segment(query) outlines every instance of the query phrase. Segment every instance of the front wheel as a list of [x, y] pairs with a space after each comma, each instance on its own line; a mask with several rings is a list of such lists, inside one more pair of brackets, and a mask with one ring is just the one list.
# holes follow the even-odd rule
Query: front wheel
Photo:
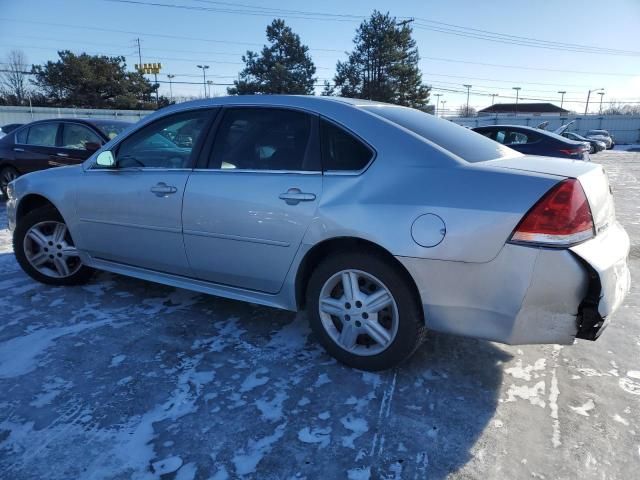
[[63, 219], [53, 207], [44, 207], [32, 211], [25, 215], [18, 223], [14, 232], [13, 245], [17, 261], [26, 273], [39, 282], [52, 285], [75, 285], [87, 283], [94, 270], [83, 265], [71, 236]]
[[312, 274], [307, 291], [307, 302], [311, 327], [321, 343], [330, 354], [343, 363], [355, 368], [372, 371], [387, 369], [399, 364], [413, 354], [422, 342], [425, 332], [422, 308], [406, 274], [391, 262], [373, 253], [352, 252], [332, 256], [323, 261]]

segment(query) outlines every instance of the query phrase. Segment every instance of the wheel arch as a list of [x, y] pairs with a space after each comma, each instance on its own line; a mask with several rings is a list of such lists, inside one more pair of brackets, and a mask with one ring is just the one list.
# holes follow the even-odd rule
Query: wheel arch
[[416, 299], [420, 302], [420, 295], [416, 284], [412, 276], [402, 263], [397, 260], [387, 249], [371, 241], [356, 237], [345, 236], [341, 237], [335, 237], [321, 241], [312, 247], [305, 255], [300, 263], [296, 273], [295, 286], [295, 299], [297, 308], [301, 309], [305, 307], [308, 283], [315, 266], [333, 253], [348, 251], [367, 251], [382, 258], [399, 271], [405, 278]]
[[34, 193], [30, 193], [21, 198], [17, 206], [16, 213], [16, 224], [26, 215], [33, 210], [44, 207], [52, 207], [62, 216], [60, 209], [49, 199], [42, 195]]

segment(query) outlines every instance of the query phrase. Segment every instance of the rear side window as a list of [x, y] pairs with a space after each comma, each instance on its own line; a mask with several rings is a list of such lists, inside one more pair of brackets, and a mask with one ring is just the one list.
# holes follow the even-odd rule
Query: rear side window
[[359, 140], [349, 133], [342, 129], [324, 120], [320, 121], [320, 132], [322, 159], [323, 171], [360, 171], [367, 165], [373, 156], [373, 152]]
[[512, 157], [520, 154], [475, 132], [448, 121], [436, 118], [424, 112], [406, 107], [394, 106], [376, 106], [360, 107], [366, 110], [401, 126], [430, 141], [466, 161], [471, 163], [485, 161], [505, 157]]
[[44, 123], [42, 124], [37, 124], [30, 126], [26, 144], [32, 145], [55, 147], [58, 127], [58, 123]]
[[226, 111], [218, 129], [209, 166], [214, 169], [235, 170], [303, 171], [316, 170], [312, 156], [307, 153], [311, 132], [311, 118], [308, 114], [292, 110], [264, 108], [231, 108]]

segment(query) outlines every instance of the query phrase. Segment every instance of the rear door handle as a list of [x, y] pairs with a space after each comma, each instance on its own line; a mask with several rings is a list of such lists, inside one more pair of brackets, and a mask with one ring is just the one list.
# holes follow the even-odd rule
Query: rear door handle
[[159, 197], [163, 197], [177, 192], [177, 188], [174, 186], [170, 186], [163, 182], [159, 182], [159, 183], [152, 187], [151, 187], [150, 191]]
[[15, 147], [12, 149], [16, 152], [24, 152], [25, 150], [23, 148]]
[[305, 201], [312, 201], [316, 199], [316, 195], [312, 193], [306, 193], [297, 188], [290, 188], [287, 192], [279, 195], [280, 199], [285, 201], [288, 205], [295, 205], [299, 203]]

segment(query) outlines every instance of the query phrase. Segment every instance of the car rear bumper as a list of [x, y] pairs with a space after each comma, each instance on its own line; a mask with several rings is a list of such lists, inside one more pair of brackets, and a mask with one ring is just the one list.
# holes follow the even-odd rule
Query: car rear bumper
[[398, 257], [415, 280], [424, 308], [426, 326], [431, 330], [485, 339], [510, 344], [541, 344], [546, 343], [571, 344], [577, 338], [596, 339], [607, 324], [612, 313], [619, 307], [629, 287], [629, 272], [626, 264], [629, 247], [628, 236], [622, 227], [616, 225], [604, 234], [571, 249], [536, 248], [507, 244], [496, 258], [490, 262], [478, 264]]

